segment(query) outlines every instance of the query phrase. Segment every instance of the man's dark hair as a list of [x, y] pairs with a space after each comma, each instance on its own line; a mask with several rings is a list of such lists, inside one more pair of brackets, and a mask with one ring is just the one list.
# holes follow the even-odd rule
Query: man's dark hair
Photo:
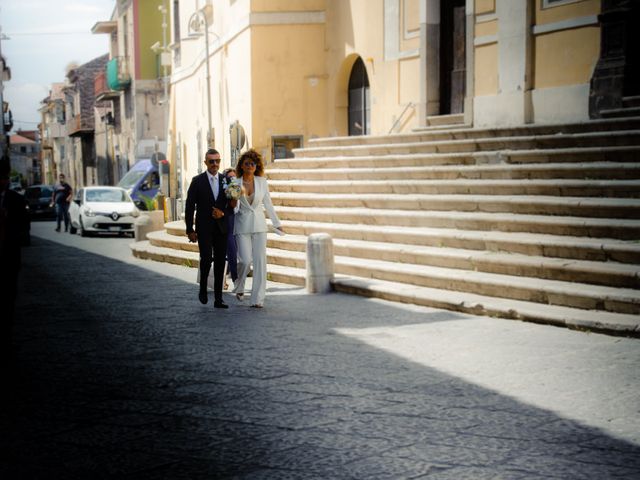
[[206, 151], [205, 156], [205, 161], [207, 155], [211, 155], [220, 154], [217, 150], [213, 148], [210, 148]]

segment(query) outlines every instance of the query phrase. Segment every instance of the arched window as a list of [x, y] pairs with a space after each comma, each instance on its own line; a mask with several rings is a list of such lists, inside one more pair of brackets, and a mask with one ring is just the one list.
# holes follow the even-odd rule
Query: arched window
[[369, 82], [365, 66], [360, 56], [353, 65], [349, 81], [349, 104], [348, 108], [349, 124], [349, 136], [370, 134], [370, 105]]

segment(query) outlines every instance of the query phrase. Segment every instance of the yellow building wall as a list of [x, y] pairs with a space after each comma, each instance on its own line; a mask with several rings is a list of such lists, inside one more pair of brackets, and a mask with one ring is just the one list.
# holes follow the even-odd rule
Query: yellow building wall
[[474, 74], [475, 96], [481, 96], [494, 95], [498, 93], [498, 43], [494, 43], [486, 45], [475, 47], [475, 67]]
[[135, 39], [136, 43], [137, 57], [137, 70], [139, 79], [155, 79], [159, 76], [157, 64], [157, 55], [151, 50], [151, 46], [156, 42], [162, 43], [162, 15], [158, 8], [158, 6], [163, 4], [163, 0], [137, 0], [137, 5], [133, 7], [137, 9], [137, 24], [134, 28], [138, 29], [138, 35]]
[[305, 141], [311, 137], [327, 136], [327, 79], [324, 58], [324, 26], [317, 24], [302, 25], [256, 25], [252, 27], [251, 37], [252, 79], [251, 89], [252, 105], [252, 118], [251, 122], [253, 147], [270, 157], [271, 135], [302, 135]]
[[557, 22], [585, 16], [596, 15], [600, 13], [601, 0], [582, 0], [578, 2], [560, 5], [556, 5], [545, 8], [542, 5], [542, 0], [536, 0], [535, 5], [535, 12], [534, 23], [539, 25]]
[[495, 11], [495, 0], [475, 0], [475, 13], [479, 15], [483, 14], [494, 13]]
[[475, 28], [475, 37], [480, 37], [492, 35], [497, 35], [498, 31], [498, 23], [496, 19], [491, 21], [487, 22], [476, 23]]
[[[583, 26], [534, 35], [534, 59], [533, 88], [538, 89], [586, 84], [590, 81], [594, 68], [599, 56], [600, 46], [600, 28], [596, 26]], [[601, 0], [585, 0], [573, 3], [543, 8], [541, 0], [537, 0], [534, 19], [536, 26], [546, 25], [578, 18], [599, 15]]]
[[326, 0], [251, 0], [251, 12], [276, 12], [299, 11], [321, 11], [325, 9], [326, 5]]
[[587, 83], [590, 81], [595, 65], [598, 59], [600, 46], [600, 27], [586, 27], [555, 32], [536, 36], [534, 41], [535, 49], [534, 78], [533, 87], [537, 89]]
[[[329, 107], [329, 134], [335, 136], [344, 136], [348, 134], [348, 82], [352, 67], [358, 57], [362, 59], [366, 68], [370, 86], [370, 132], [375, 135], [388, 133], [396, 118], [400, 116], [408, 102], [417, 103], [420, 97], [419, 88], [420, 84], [419, 39], [403, 39], [405, 27], [414, 28], [414, 20], [403, 22], [403, 9], [408, 9], [407, 13], [413, 15], [419, 5], [412, 1], [401, 3], [399, 42], [397, 47], [400, 54], [399, 58], [385, 58], [384, 25], [384, 0], [327, 0], [326, 40]], [[418, 125], [417, 113], [415, 107], [404, 113], [409, 122], [402, 122], [405, 130], [410, 129]], [[416, 52], [403, 57], [407, 52]]]

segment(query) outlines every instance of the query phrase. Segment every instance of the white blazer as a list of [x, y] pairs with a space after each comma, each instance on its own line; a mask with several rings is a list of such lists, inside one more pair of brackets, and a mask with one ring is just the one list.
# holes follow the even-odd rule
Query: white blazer
[[[280, 227], [280, 221], [276, 213], [271, 200], [269, 192], [266, 178], [262, 177], [254, 176], [254, 184], [255, 188], [253, 200], [250, 204], [247, 196], [241, 196], [235, 209], [234, 235], [264, 232], [268, 231], [264, 210], [266, 209], [273, 225], [276, 229]], [[242, 177], [239, 183], [243, 184]]]

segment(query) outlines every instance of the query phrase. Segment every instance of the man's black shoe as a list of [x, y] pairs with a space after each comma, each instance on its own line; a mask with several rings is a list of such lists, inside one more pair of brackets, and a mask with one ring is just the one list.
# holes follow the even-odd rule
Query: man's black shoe
[[202, 304], [206, 304], [208, 303], [208, 299], [207, 292], [205, 291], [200, 291], [199, 294], [199, 299]]
[[230, 307], [222, 301], [215, 301], [214, 304], [214, 308], [218, 308], [227, 309]]

